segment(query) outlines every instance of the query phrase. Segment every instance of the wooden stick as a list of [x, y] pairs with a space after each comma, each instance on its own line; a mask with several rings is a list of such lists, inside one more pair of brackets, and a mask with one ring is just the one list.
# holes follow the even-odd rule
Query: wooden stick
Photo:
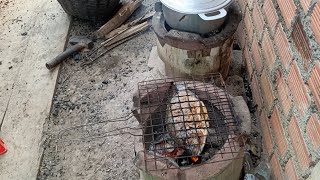
[[137, 26], [135, 26], [135, 28], [128, 33], [127, 33], [122, 36], [118, 38], [113, 41], [109, 41], [109, 42], [105, 44], [106, 50], [93, 59], [89, 58], [92, 60], [90, 62], [84, 63], [81, 65], [86, 65], [90, 64], [100, 58], [108, 52], [118, 46], [131, 39], [135, 37], [151, 26], [148, 22], [146, 22], [141, 25]]
[[98, 36], [102, 37], [106, 35], [106, 34], [122, 25], [132, 14], [142, 3], [143, 0], [130, 0], [130, 1], [124, 4], [121, 8], [116, 15], [115, 15], [105, 24], [98, 30]]
[[[155, 13], [155, 11], [150, 11], [152, 12], [147, 13], [143, 16], [139, 18], [120, 27], [112, 31], [105, 36], [106, 39], [108, 40], [112, 38], [112, 39], [129, 29], [130, 27], [142, 22], [143, 22], [150, 19]], [[89, 56], [93, 55], [93, 54], [104, 46], [105, 45], [100, 45], [100, 46], [92, 50], [92, 51], [89, 55]]]
[[91, 59], [91, 61], [83, 64], [81, 65], [88, 65], [92, 63], [97, 60], [103, 56], [108, 52], [113, 49], [126, 42], [138, 35], [140, 33], [138, 33], [132, 36], [130, 36], [108, 47], [107, 48], [106, 50], [93, 59], [89, 58]]
[[145, 21], [151, 18], [155, 13], [155, 11], [152, 11], [148, 13], [143, 16], [142, 17], [132, 21], [125, 24], [116, 29], [112, 30], [112, 31], [105, 35], [105, 39], [108, 39], [113, 37], [122, 32], [123, 32], [128, 29], [132, 26], [137, 25], [137, 24]]
[[102, 45], [107, 46], [111, 45], [113, 44], [137, 33], [140, 32], [144, 31], [150, 26], [148, 22], [143, 22], [145, 23], [139, 24], [130, 28], [124, 32], [117, 36], [114, 36], [114, 38], [111, 38], [106, 41], [102, 43]]

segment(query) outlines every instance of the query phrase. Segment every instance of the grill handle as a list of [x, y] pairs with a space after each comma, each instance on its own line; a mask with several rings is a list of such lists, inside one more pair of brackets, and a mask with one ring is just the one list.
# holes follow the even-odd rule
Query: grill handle
[[219, 19], [223, 18], [227, 15], [227, 11], [225, 9], [221, 9], [216, 12], [219, 12], [219, 14], [211, 16], [207, 16], [207, 14], [198, 14], [200, 18], [206, 21], [218, 20]]

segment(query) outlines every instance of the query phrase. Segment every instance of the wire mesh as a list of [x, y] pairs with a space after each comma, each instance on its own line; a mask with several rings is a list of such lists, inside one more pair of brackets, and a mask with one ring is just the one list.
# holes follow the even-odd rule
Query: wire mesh
[[145, 171], [151, 171], [187, 167], [207, 163], [214, 163], [239, 158], [238, 154], [240, 149], [239, 136], [239, 122], [235, 117], [231, 101], [225, 90], [225, 84], [220, 74], [212, 74], [207, 76], [194, 76], [189, 79], [181, 78], [172, 78], [162, 79], [140, 82], [138, 85], [138, 95], [140, 103], [139, 109], [140, 121], [143, 133], [142, 138], [144, 149], [144, 155]]

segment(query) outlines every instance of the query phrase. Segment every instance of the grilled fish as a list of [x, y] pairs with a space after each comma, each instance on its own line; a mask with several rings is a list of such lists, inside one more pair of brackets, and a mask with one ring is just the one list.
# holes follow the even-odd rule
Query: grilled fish
[[183, 82], [178, 82], [180, 83], [175, 83], [176, 88], [176, 92], [170, 102], [167, 112], [167, 125], [170, 136], [174, 139], [177, 145], [182, 147], [190, 151], [194, 157], [200, 155], [204, 147], [208, 133], [209, 124], [207, 120], [209, 119], [207, 109], [202, 101], [198, 98], [196, 94], [186, 89]]

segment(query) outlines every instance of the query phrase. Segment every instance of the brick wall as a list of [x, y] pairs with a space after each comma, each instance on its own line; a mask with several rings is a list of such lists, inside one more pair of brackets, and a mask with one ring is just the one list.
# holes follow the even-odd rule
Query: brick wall
[[275, 179], [307, 179], [311, 173], [314, 166], [319, 162], [320, 153], [320, 78], [320, 1], [314, 0], [238, 0], [243, 13], [243, 19], [237, 32], [238, 40], [243, 51], [244, 57], [253, 95], [254, 103], [258, 105], [256, 116], [261, 121], [263, 139], [267, 157], [272, 166]]

